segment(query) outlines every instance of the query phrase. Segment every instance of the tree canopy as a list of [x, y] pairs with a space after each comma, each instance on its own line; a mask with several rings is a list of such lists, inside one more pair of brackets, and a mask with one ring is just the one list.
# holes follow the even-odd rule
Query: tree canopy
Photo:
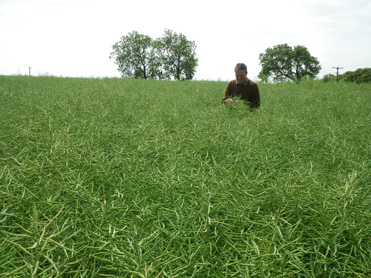
[[360, 68], [355, 71], [348, 71], [344, 73], [344, 74], [340, 76], [341, 78], [342, 79], [347, 82], [354, 82], [358, 84], [363, 83], [370, 83], [371, 81], [371, 68]]
[[176, 33], [171, 30], [165, 30], [164, 36], [156, 40], [156, 45], [162, 65], [163, 73], [164, 77], [169, 78], [173, 77], [177, 80], [189, 80], [193, 78], [198, 61], [196, 58], [195, 50], [196, 48], [195, 42], [191, 41], [188, 41], [185, 35]]
[[140, 34], [135, 30], [127, 35], [122, 37], [120, 41], [113, 45], [110, 58], [114, 58], [119, 70], [123, 77], [168, 79], [185, 80], [191, 80], [195, 74], [198, 63], [195, 52], [196, 46], [195, 42], [187, 40], [185, 35], [176, 33], [171, 30], [165, 30], [163, 37], [154, 40], [148, 36]]
[[121, 72], [123, 77], [148, 78], [154, 78], [157, 74], [157, 70], [156, 66], [158, 62], [158, 59], [155, 53], [153, 46], [153, 40], [148, 36], [139, 34], [136, 30], [127, 35], [122, 37], [120, 41], [113, 45], [113, 51], [111, 54], [110, 58], [114, 57], [118, 66], [118, 70]]
[[356, 84], [367, 83], [371, 83], [371, 68], [359, 68], [355, 71], [348, 71], [343, 74], [339, 74], [338, 77], [333, 74], [329, 74], [325, 75], [322, 79], [324, 82], [337, 81], [341, 80], [347, 82], [355, 82]]
[[259, 55], [260, 63], [262, 65], [262, 69], [258, 76], [264, 81], [266, 81], [271, 77], [275, 80], [285, 80], [300, 81], [304, 77], [315, 77], [321, 69], [318, 59], [310, 54], [307, 48], [303, 46], [298, 46], [292, 47], [286, 44], [280, 44], [282, 45], [277, 45], [272, 48], [267, 48], [265, 52]]

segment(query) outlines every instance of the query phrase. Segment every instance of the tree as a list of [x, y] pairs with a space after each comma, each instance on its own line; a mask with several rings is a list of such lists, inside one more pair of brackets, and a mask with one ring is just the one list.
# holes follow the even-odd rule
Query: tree
[[286, 44], [280, 44], [282, 45], [277, 45], [272, 48], [267, 48], [265, 52], [259, 55], [260, 63], [262, 65], [262, 69], [259, 74], [259, 78], [266, 82], [270, 76], [275, 80], [285, 80], [300, 81], [304, 77], [315, 77], [321, 69], [321, 67], [317, 58], [310, 55], [310, 54], [306, 47], [300, 46], [291, 47]]
[[177, 80], [191, 80], [196, 72], [196, 68], [198, 65], [198, 60], [195, 53], [196, 46], [194, 41], [188, 41], [185, 35], [176, 33], [171, 30], [165, 30], [164, 36], [156, 40], [156, 47], [161, 62], [162, 68], [161, 74], [163, 78], [171, 79], [172, 77]]
[[135, 30], [127, 35], [122, 37], [120, 41], [113, 45], [113, 50], [109, 58], [115, 58], [115, 62], [118, 66], [118, 69], [121, 73], [123, 77], [148, 78], [157, 78], [159, 71], [160, 63], [154, 47], [153, 46], [154, 44], [153, 39], [148, 36], [140, 34]]
[[371, 68], [360, 68], [355, 71], [350, 71], [346, 72], [342, 75], [340, 75], [340, 78], [345, 81], [348, 82], [354, 82], [357, 84], [366, 83], [370, 83], [371, 81]]

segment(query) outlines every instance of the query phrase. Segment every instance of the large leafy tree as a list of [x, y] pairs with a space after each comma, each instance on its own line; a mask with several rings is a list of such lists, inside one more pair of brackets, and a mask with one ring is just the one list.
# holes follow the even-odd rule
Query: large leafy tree
[[153, 46], [153, 40], [151, 37], [141, 34], [140, 35], [137, 31], [133, 31], [127, 35], [122, 37], [120, 41], [113, 45], [113, 50], [109, 58], [115, 58], [115, 62], [118, 66], [118, 69], [121, 73], [123, 77], [148, 78], [155, 78], [158, 76], [158, 72], [160, 64], [155, 48]]
[[259, 74], [259, 78], [266, 82], [270, 76], [275, 80], [286, 80], [299, 81], [305, 77], [314, 77], [321, 71], [321, 67], [317, 58], [312, 56], [311, 55], [306, 47], [300, 46], [291, 47], [286, 44], [280, 44], [282, 45], [277, 45], [272, 48], [267, 48], [265, 52], [259, 55], [260, 62], [262, 69]]
[[156, 40], [156, 48], [158, 52], [162, 66], [162, 77], [170, 79], [173, 78], [177, 80], [191, 80], [196, 72], [196, 68], [198, 65], [198, 60], [195, 52], [196, 46], [194, 41], [187, 40], [186, 36], [182, 34], [178, 34], [170, 30], [165, 29], [164, 36]]
[[113, 45], [113, 50], [109, 58], [114, 58], [119, 70], [123, 77], [148, 78], [170, 79], [183, 80], [191, 80], [195, 73], [198, 62], [195, 53], [196, 44], [192, 41], [188, 41], [185, 35], [176, 33], [170, 30], [165, 30], [164, 36], [154, 41], [153, 39], [148, 36], [140, 34], [134, 31], [122, 37], [120, 41]]

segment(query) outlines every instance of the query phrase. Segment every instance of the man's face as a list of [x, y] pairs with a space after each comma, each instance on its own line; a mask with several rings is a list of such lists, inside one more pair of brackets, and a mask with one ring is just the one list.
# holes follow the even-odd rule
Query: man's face
[[240, 84], [244, 83], [247, 79], [247, 72], [246, 72], [243, 70], [236, 70], [235, 73], [237, 82]]

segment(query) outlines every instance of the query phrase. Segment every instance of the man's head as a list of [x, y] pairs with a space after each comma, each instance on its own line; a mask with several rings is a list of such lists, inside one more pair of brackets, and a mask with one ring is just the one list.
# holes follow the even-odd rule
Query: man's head
[[245, 64], [243, 63], [238, 63], [235, 67], [235, 73], [237, 82], [240, 84], [244, 83], [247, 79], [247, 68]]

